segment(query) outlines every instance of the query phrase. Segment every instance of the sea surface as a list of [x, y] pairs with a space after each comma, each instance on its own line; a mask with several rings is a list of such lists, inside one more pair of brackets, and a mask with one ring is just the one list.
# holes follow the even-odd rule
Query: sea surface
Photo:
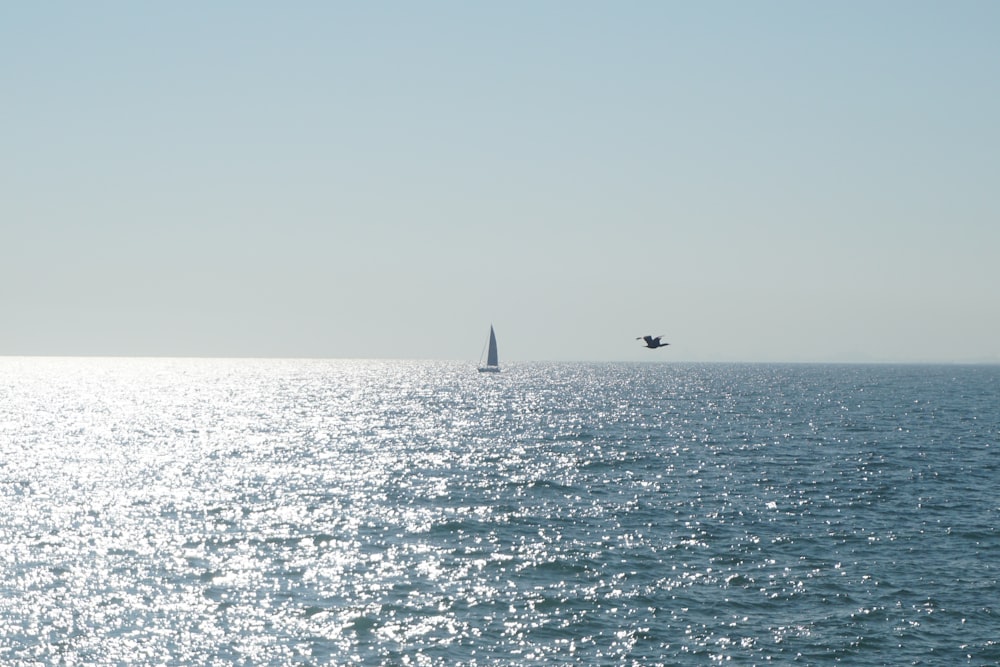
[[910, 366], [626, 364], [514, 364], [499, 374], [479, 374], [472, 363], [389, 361], [0, 358], [0, 665], [995, 665], [1000, 649], [1000, 366]]

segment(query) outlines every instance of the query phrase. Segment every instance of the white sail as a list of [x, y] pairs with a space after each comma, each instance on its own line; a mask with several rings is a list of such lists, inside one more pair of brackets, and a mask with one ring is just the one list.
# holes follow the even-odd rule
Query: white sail
[[478, 368], [480, 372], [499, 372], [497, 343], [495, 334], [492, 324], [491, 326], [488, 346], [487, 361], [486, 366]]
[[491, 325], [490, 333], [487, 363], [488, 366], [498, 366], [498, 354], [495, 333], [493, 328]]

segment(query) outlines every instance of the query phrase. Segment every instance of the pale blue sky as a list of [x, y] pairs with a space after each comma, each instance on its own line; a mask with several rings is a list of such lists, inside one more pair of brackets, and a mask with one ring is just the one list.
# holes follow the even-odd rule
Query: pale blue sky
[[[0, 10], [2, 231], [0, 354], [478, 358], [491, 322], [496, 325], [503, 360], [875, 361], [1000, 361], [1000, 2], [566, 2], [207, 2], [6, 3]], [[634, 337], [663, 333], [671, 348], [645, 351]]]

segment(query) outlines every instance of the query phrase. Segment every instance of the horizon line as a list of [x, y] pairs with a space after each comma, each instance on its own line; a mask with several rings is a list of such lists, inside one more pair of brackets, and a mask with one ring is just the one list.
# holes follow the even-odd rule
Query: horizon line
[[[754, 365], [880, 365], [943, 366], [1000, 365], [1000, 358], [990, 359], [943, 360], [785, 360], [667, 359], [644, 360], [630, 359], [586, 359], [570, 360], [546, 359], [519, 359], [509, 360], [500, 365], [517, 365], [538, 363], [555, 364], [715, 364]], [[472, 359], [429, 357], [383, 357], [347, 356], [341, 357], [286, 355], [269, 356], [244, 355], [170, 354], [128, 354], [82, 353], [77, 354], [44, 353], [40, 354], [0, 354], [0, 359], [123, 359], [142, 360], [146, 359], [175, 360], [318, 361], [390, 361], [468, 363], [475, 366], [478, 362]]]

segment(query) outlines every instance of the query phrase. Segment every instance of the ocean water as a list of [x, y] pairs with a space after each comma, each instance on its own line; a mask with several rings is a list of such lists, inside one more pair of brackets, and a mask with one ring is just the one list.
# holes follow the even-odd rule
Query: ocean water
[[498, 375], [477, 373], [473, 364], [434, 362], [6, 358], [0, 366], [0, 664], [9, 665], [836, 665], [1000, 665], [1000, 366], [894, 366], [625, 364], [519, 364]]

